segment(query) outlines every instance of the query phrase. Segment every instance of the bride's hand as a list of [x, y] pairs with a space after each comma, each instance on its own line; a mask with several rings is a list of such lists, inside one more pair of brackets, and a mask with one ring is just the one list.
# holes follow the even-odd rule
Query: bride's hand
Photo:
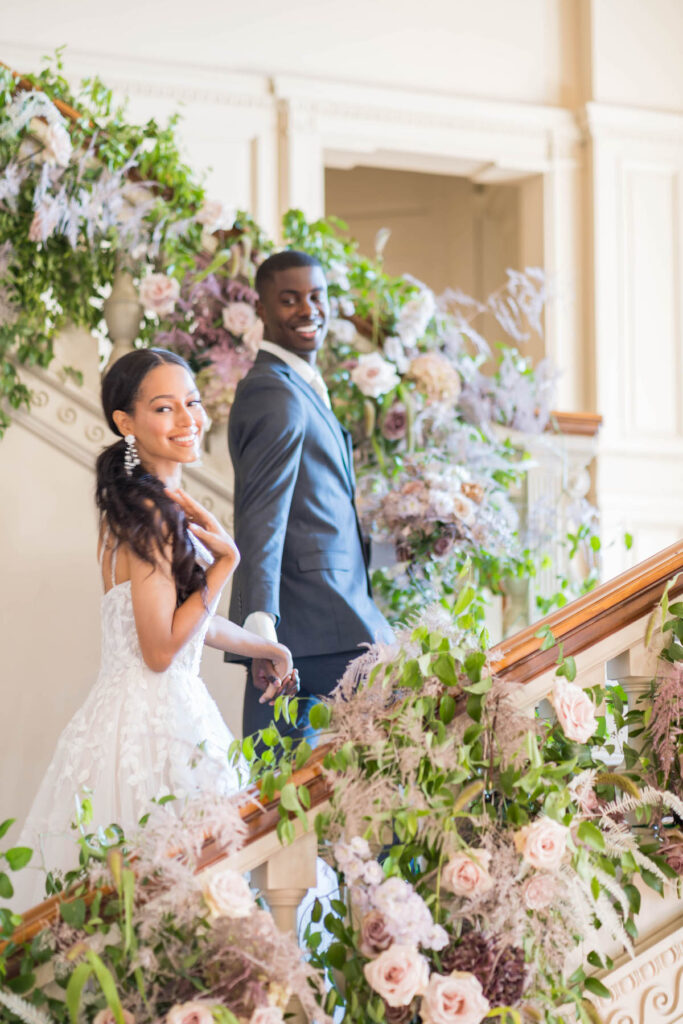
[[212, 514], [180, 488], [174, 490], [166, 489], [166, 493], [178, 504], [185, 514], [188, 521], [188, 527], [196, 537], [200, 540], [216, 559], [228, 559], [235, 568], [241, 559], [238, 550], [232, 538]]

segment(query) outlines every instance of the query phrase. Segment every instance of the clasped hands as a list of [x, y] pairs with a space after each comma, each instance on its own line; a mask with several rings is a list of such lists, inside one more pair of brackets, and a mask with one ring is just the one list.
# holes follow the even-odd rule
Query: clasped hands
[[282, 696], [292, 697], [297, 694], [300, 684], [299, 675], [297, 669], [293, 668], [287, 673], [278, 674], [279, 665], [268, 659], [254, 658], [251, 664], [252, 679], [256, 688], [262, 692], [258, 703], [268, 703], [272, 705], [277, 697]]

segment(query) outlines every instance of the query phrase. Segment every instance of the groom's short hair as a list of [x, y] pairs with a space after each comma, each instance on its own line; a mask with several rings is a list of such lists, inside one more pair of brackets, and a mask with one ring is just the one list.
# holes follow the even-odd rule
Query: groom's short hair
[[256, 274], [255, 283], [256, 290], [261, 298], [266, 284], [274, 279], [275, 274], [280, 271], [298, 267], [314, 266], [323, 269], [319, 260], [307, 253], [297, 250], [284, 250], [270, 256], [259, 266]]

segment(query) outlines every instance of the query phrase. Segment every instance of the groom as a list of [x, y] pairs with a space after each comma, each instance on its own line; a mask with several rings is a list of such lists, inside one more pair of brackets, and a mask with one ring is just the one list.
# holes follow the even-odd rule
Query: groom
[[[329, 694], [362, 643], [392, 639], [390, 627], [372, 600], [363, 539], [354, 503], [354, 478], [351, 439], [331, 410], [327, 389], [316, 365], [316, 355], [327, 333], [329, 313], [326, 280], [320, 262], [305, 253], [289, 250], [271, 256], [259, 268], [255, 280], [259, 298], [257, 310], [264, 324], [264, 340], [253, 367], [238, 386], [229, 421], [229, 446], [235, 474], [235, 538], [242, 559], [233, 579], [230, 618], [262, 636], [279, 640], [290, 648], [302, 682], [301, 695], [310, 707], [316, 696]], [[273, 710], [258, 701], [273, 670], [270, 663], [254, 660], [248, 674], [243, 717], [244, 736], [270, 724]]]

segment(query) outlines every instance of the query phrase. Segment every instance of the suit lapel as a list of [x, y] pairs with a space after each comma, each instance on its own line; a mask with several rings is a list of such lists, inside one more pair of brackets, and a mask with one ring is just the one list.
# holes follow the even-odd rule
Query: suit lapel
[[355, 489], [351, 435], [339, 422], [333, 413], [318, 394], [300, 375], [281, 359], [266, 351], [260, 351], [257, 357], [257, 362], [267, 362], [273, 365], [289, 379], [313, 404], [333, 435], [338, 446], [352, 496]]

